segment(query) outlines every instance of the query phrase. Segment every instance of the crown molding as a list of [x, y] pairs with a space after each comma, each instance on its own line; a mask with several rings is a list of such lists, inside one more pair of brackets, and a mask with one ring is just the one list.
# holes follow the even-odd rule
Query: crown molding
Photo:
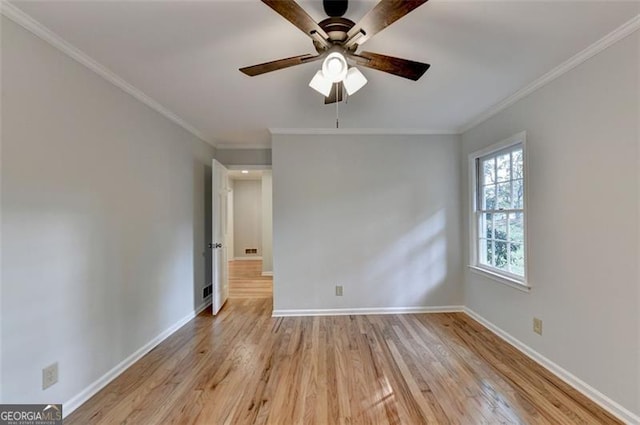
[[455, 135], [459, 134], [456, 129], [442, 130], [418, 129], [398, 128], [400, 129], [372, 128], [347, 128], [343, 129], [325, 128], [269, 128], [269, 132], [273, 135]]
[[577, 54], [516, 92], [475, 117], [465, 124], [458, 128], [457, 133], [462, 134], [485, 121], [537, 90], [563, 75], [602, 51], [640, 29], [640, 14], [636, 16]]
[[240, 144], [226, 143], [222, 143], [215, 146], [217, 150], [254, 150], [271, 149], [271, 144]]
[[215, 147], [215, 144], [210, 140], [201, 132], [183, 119], [137, 88], [101, 64], [79, 49], [70, 44], [61, 37], [6, 0], [0, 1], [0, 13], [67, 55], [122, 90], [189, 132], [199, 139]]

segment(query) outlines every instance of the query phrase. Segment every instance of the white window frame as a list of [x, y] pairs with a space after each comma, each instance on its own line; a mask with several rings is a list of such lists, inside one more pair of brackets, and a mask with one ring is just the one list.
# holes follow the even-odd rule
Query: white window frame
[[[531, 289], [528, 279], [528, 233], [527, 229], [528, 211], [528, 158], [526, 146], [526, 132], [523, 131], [497, 143], [470, 154], [468, 158], [469, 186], [469, 255], [469, 267], [472, 272], [477, 273], [496, 281], [526, 292]], [[523, 202], [524, 222], [524, 277], [481, 264], [479, 260], [478, 235], [479, 212], [477, 203], [479, 198], [477, 193], [478, 183], [477, 160], [500, 151], [506, 150], [516, 145], [522, 145], [523, 156], [524, 192]]]

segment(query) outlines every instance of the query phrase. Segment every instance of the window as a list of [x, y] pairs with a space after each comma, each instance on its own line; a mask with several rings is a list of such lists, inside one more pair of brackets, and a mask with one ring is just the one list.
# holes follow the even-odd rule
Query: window
[[472, 245], [472, 262], [471, 267], [508, 283], [515, 283], [526, 286], [526, 255], [525, 164], [524, 157], [525, 135], [522, 133], [475, 154], [470, 157], [470, 168], [473, 176]]

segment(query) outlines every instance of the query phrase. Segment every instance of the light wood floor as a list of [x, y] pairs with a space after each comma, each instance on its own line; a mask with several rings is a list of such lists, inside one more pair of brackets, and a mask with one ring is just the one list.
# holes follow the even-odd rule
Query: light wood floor
[[262, 260], [237, 260], [229, 262], [229, 298], [263, 298], [272, 296], [272, 284], [273, 280], [271, 276], [262, 276]]
[[202, 313], [162, 343], [72, 414], [65, 423], [69, 425], [106, 424], [368, 424], [617, 424], [613, 418], [464, 314], [437, 314], [279, 318], [271, 318], [272, 298], [231, 298], [215, 319], [209, 312]]

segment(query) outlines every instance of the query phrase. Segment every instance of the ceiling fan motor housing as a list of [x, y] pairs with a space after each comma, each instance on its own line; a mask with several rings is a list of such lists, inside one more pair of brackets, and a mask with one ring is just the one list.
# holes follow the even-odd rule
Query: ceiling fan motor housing
[[[318, 23], [318, 24], [327, 34], [331, 43], [335, 45], [340, 45], [347, 40], [347, 33], [355, 26], [354, 22], [348, 19], [340, 17], [330, 17]], [[315, 40], [313, 41], [314, 46], [319, 53], [323, 53], [328, 49]], [[353, 52], [357, 49], [357, 44], [348, 50]]]

